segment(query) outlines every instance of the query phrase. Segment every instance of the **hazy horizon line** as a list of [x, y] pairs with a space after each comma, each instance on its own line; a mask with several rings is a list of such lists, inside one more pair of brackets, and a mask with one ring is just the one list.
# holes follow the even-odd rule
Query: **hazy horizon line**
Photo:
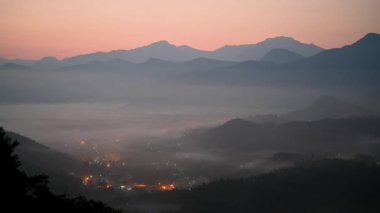
[[344, 46], [352, 44], [369, 34], [373, 33], [380, 34], [380, 32], [371, 31], [366, 33], [351, 43], [344, 44], [338, 47], [333, 47], [327, 48], [319, 45], [313, 42], [311, 43], [307, 43], [299, 40], [292, 36], [281, 35], [267, 38], [262, 40], [255, 43], [251, 43], [229, 44], [225, 44], [217, 48], [209, 50], [197, 48], [186, 44], [175, 44], [167, 39], [160, 39], [156, 41], [141, 45], [131, 48], [126, 48], [103, 50], [84, 52], [66, 56], [62, 57], [58, 57], [53, 55], [46, 55], [42, 57], [36, 58], [27, 58], [29, 57], [21, 58], [9, 58], [0, 55], [0, 59], [9, 60], [16, 60], [37, 61], [43, 59], [43, 58], [52, 57], [60, 61], [68, 58], [85, 55], [89, 54], [100, 53], [108, 53], [116, 51], [130, 51], [141, 48], [150, 46], [157, 43], [165, 42], [176, 47], [187, 47], [191, 48], [195, 50], [206, 52], [212, 52], [216, 51], [225, 47], [238, 46], [252, 45], [256, 45], [270, 39], [275, 39], [282, 38], [294, 40], [303, 44], [308, 45], [312, 45], [316, 46], [325, 50], [344, 47]]
[[313, 42], [314, 43], [307, 43], [299, 40], [292, 36], [281, 35], [273, 37], [269, 37], [260, 41], [251, 43], [229, 44], [225, 44], [217, 48], [211, 49], [210, 50], [197, 48], [186, 44], [175, 44], [170, 41], [167, 39], [160, 39], [154, 42], [152, 42], [141, 45], [131, 48], [126, 48], [114, 49], [102, 50], [86, 52], [79, 53], [62, 57], [58, 57], [53, 55], [46, 55], [42, 57], [36, 58], [33, 57], [29, 58], [28, 57], [22, 58], [8, 58], [5, 56], [0, 56], [1, 59], [10, 60], [28, 60], [33, 61], [40, 60], [47, 57], [53, 57], [61, 61], [62, 60], [73, 57], [78, 56], [96, 53], [109, 53], [115, 51], [129, 51], [152, 45], [156, 43], [162, 42], [166, 42], [171, 45], [173, 45], [176, 47], [181, 47], [186, 46], [199, 51], [209, 52], [213, 52], [225, 47], [233, 46], [237, 46], [254, 45], [261, 43], [269, 39], [285, 38], [294, 40], [303, 44], [310, 45], [314, 45], [321, 48], [325, 50], [334, 48], [338, 48], [339, 47], [326, 48], [319, 45]]

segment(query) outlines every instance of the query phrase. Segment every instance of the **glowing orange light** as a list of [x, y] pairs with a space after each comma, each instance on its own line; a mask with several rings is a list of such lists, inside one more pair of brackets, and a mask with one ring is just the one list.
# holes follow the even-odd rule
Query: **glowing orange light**
[[159, 190], [164, 191], [170, 191], [175, 189], [176, 188], [174, 184], [159, 184]]
[[80, 140], [80, 145], [85, 145], [86, 143], [84, 140]]
[[87, 186], [88, 185], [90, 184], [92, 177], [93, 176], [83, 176], [82, 181], [83, 185]]
[[106, 189], [108, 189], [112, 187], [112, 185], [107, 183], [105, 186]]
[[139, 188], [144, 188], [148, 187], [148, 185], [144, 184], [132, 184], [132, 187]]

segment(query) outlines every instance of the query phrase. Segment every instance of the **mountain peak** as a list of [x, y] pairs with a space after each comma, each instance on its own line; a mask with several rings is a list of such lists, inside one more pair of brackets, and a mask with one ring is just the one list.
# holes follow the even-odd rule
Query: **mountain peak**
[[281, 36], [276, 36], [278, 37], [268, 38], [263, 41], [264, 42], [271, 42], [275, 41], [286, 42], [294, 42], [301, 43], [295, 39], [291, 37]]
[[160, 40], [160, 41], [155, 42], [147, 46], [174, 46], [168, 42], [169, 41], [164, 40]]
[[380, 38], [380, 34], [376, 33], [369, 33], [363, 37], [368, 39], [369, 38], [375, 38], [379, 39]]
[[367, 34], [362, 38], [355, 43], [356, 44], [366, 44], [370, 45], [374, 43], [379, 43], [380, 41], [380, 34], [374, 33], [369, 33]]

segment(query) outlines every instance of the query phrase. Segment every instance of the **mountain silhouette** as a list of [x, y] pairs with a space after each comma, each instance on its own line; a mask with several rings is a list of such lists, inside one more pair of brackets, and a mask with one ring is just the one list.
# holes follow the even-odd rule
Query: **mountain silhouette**
[[[296, 167], [281, 169], [265, 174], [235, 179], [225, 178], [187, 190], [174, 191], [165, 196], [161, 193], [154, 196], [156, 203], [174, 203], [181, 206], [181, 212], [216, 212], [220, 213], [239, 212], [264, 212], [269, 213], [282, 212], [286, 213], [303, 212], [361, 212], [374, 213], [379, 211], [379, 197], [380, 184], [378, 180], [380, 177], [380, 170], [376, 163], [376, 159], [371, 158], [363, 159], [358, 156], [353, 159], [346, 160], [340, 159], [307, 160], [299, 163]], [[154, 197], [150, 195], [140, 199], [144, 200]]]
[[231, 155], [237, 154], [241, 152], [256, 152], [264, 150], [275, 150], [281, 152], [304, 153], [361, 153], [380, 153], [380, 145], [377, 140], [380, 139], [380, 117], [370, 116], [362, 116], [364, 117], [333, 118], [311, 121], [290, 121], [278, 124], [258, 124], [242, 119], [234, 119], [219, 126], [192, 133], [181, 139], [189, 148], [196, 147], [201, 150], [223, 150]]
[[[68, 190], [63, 194], [56, 195], [51, 189], [48, 184], [50, 181], [49, 177], [45, 174], [30, 175], [25, 173], [20, 166], [24, 165], [20, 161], [17, 153], [15, 153], [15, 148], [18, 148], [19, 142], [9, 137], [9, 136], [0, 126], [0, 153], [2, 173], [0, 180], [3, 184], [1, 192], [2, 193], [1, 204], [2, 211], [15, 212], [105, 212], [109, 213], [122, 211], [112, 209], [100, 201], [88, 200], [82, 196], [72, 198], [73, 194], [68, 195]], [[34, 142], [29, 141], [25, 143], [28, 146], [35, 146]], [[67, 180], [64, 184], [70, 184]]]
[[286, 49], [306, 57], [316, 54], [324, 50], [316, 45], [310, 44], [305, 44], [298, 41], [292, 38], [286, 37], [276, 37], [274, 38], [269, 38], [263, 41], [256, 44], [241, 45], [231, 46], [225, 46], [219, 49], [215, 50], [211, 57], [222, 60], [238, 61], [259, 60], [271, 51], [271, 50], [279, 48]]
[[49, 57], [45, 57], [37, 61], [33, 64], [33, 68], [37, 69], [37, 68], [42, 70], [46, 70], [55, 69], [61, 65], [59, 60], [57, 58], [50, 56]]
[[269, 38], [255, 44], [231, 45], [227, 45], [213, 51], [207, 51], [196, 49], [186, 45], [175, 46], [167, 41], [163, 40], [152, 43], [148, 45], [128, 50], [115, 50], [108, 52], [97, 52], [72, 56], [59, 61], [53, 57], [46, 57], [36, 61], [30, 60], [11, 60], [0, 58], [0, 64], [13, 63], [45, 69], [60, 68], [89, 63], [95, 61], [109, 61], [117, 58], [136, 63], [141, 63], [153, 58], [174, 62], [180, 62], [189, 61], [198, 58], [206, 58], [219, 60], [241, 62], [249, 60], [259, 60], [271, 51], [271, 50], [279, 48], [288, 50], [305, 57], [312, 56], [324, 50], [316, 45], [302, 43], [292, 38], [280, 36], [281, 37]]
[[326, 50], [307, 59], [306, 59], [300, 63], [301, 67], [305, 67], [313, 69], [334, 69], [357, 70], [380, 70], [380, 34], [370, 33], [365, 36], [356, 42], [350, 45], [345, 46], [341, 48], [337, 48], [329, 50]]
[[360, 106], [329, 96], [322, 96], [314, 102], [307, 107], [306, 108], [290, 112], [282, 116], [288, 119], [295, 120], [317, 120], [327, 118], [341, 118], [353, 116], [367, 116], [372, 115], [371, 111]]
[[288, 63], [298, 61], [306, 58], [301, 55], [286, 49], [278, 48], [271, 50], [270, 52], [260, 59], [260, 61], [270, 62], [279, 63]]
[[30, 67], [34, 65], [37, 61], [35, 60], [30, 60], [16, 59], [12, 59], [0, 58], [0, 67], [1, 65], [10, 64], [16, 64], [25, 66]]
[[[67, 154], [62, 153], [51, 149], [31, 139], [16, 133], [8, 132], [7, 131], [7, 135], [11, 138], [19, 142], [19, 146], [17, 152], [23, 164], [28, 165], [34, 168], [38, 168], [47, 171], [59, 172], [63, 172], [67, 173], [71, 171], [77, 171], [84, 170], [85, 166], [83, 163]], [[40, 173], [43, 171], [35, 171], [29, 170], [33, 173]]]
[[19, 144], [16, 150], [16, 153], [19, 157], [20, 161], [22, 164], [21, 169], [29, 175], [46, 174], [50, 176], [50, 186], [53, 191], [60, 193], [69, 191], [73, 193], [77, 193], [81, 191], [81, 180], [68, 174], [73, 172], [79, 176], [81, 173], [90, 171], [89, 167], [80, 161], [66, 154], [54, 150], [31, 139], [16, 133], [10, 132], [6, 132], [7, 136], [13, 140], [17, 140]]
[[27, 66], [22, 65], [15, 63], [5, 63], [7, 64], [0, 65], [0, 71], [10, 71], [14, 70], [21, 71], [27, 71], [32, 70], [32, 68]]
[[182, 80], [189, 82], [207, 84], [217, 84], [252, 85], [306, 87], [325, 87], [358, 88], [369, 88], [373, 91], [380, 89], [380, 60], [378, 60], [380, 55], [380, 35], [371, 33], [367, 35], [353, 44], [340, 48], [330, 50], [326, 50], [316, 55], [292, 63], [280, 64], [261, 61], [247, 61], [219, 69], [214, 69], [201, 72], [188, 73], [182, 77]]
[[283, 37], [277, 37], [262, 41], [256, 44], [237, 45], [225, 46], [213, 51], [207, 51], [199, 50], [185, 45], [179, 46], [171, 44], [167, 41], [159, 41], [146, 46], [144, 46], [129, 50], [117, 50], [109, 52], [99, 52], [75, 56], [67, 58], [62, 61], [65, 66], [87, 63], [93, 61], [108, 61], [114, 58], [120, 58], [132, 62], [140, 63], [148, 60], [151, 58], [155, 58], [174, 62], [187, 61], [199, 58], [207, 58], [219, 60], [234, 61], [259, 60], [261, 58], [273, 49], [280, 48], [284, 48], [304, 56], [308, 56], [316, 54], [323, 50], [323, 49], [315, 45], [302, 43], [291, 38]]
[[205, 51], [199, 50], [186, 46], [176, 46], [166, 41], [159, 41], [149, 45], [140, 47], [134, 49], [128, 50], [116, 50], [109, 52], [100, 52], [81, 55], [76, 56], [64, 59], [63, 62], [66, 65], [70, 65], [87, 63], [93, 61], [108, 61], [114, 58], [118, 58], [126, 60], [131, 62], [140, 63], [144, 62], [150, 59], [150, 58], [154, 58], [171, 61], [184, 61], [191, 60], [196, 58], [201, 57], [205, 54]]
[[[108, 52], [101, 52], [71, 57], [59, 62], [52, 58], [43, 59], [36, 63], [52, 65], [56, 64], [62, 70], [84, 70], [90, 72], [100, 71], [105, 72], [119, 71], [129, 75], [148, 76], [152, 78], [164, 78], [187, 83], [206, 84], [272, 86], [327, 88], [338, 88], [369, 90], [380, 90], [380, 63], [378, 59], [380, 54], [380, 34], [370, 33], [353, 44], [340, 48], [322, 51], [313, 45], [301, 43], [291, 38], [283, 37], [272, 38], [256, 44], [231, 46], [226, 46], [214, 51], [202, 51], [186, 46], [177, 46], [165, 41], [161, 41], [142, 47], [130, 50], [120, 50]], [[23, 68], [15, 65], [1, 65], [0, 70]], [[304, 59], [297, 60], [295, 54], [306, 55], [313, 55]], [[248, 59], [265, 57], [262, 61], [253, 60], [243, 61]], [[285, 63], [277, 63], [292, 60], [297, 61]]]
[[[97, 52], [69, 57], [61, 61], [57, 66], [62, 67], [88, 63], [94, 61], [109, 61], [113, 59], [118, 58], [133, 62], [140, 63], [153, 58], [176, 62], [181, 61], [187, 61], [199, 58], [210, 58], [219, 60], [234, 61], [241, 62], [251, 60], [260, 60], [270, 52], [275, 49], [284, 49], [308, 58], [295, 64], [290, 68], [295, 69], [347, 69], [351, 70], [360, 69], [367, 69], [372, 70], [380, 68], [380, 63], [378, 59], [380, 54], [380, 35], [375, 33], [370, 33], [353, 44], [340, 48], [325, 50], [315, 45], [302, 43], [292, 38], [286, 37], [281, 37], [269, 38], [261, 42], [255, 44], [237, 45], [227, 45], [213, 51], [205, 51], [196, 49], [185, 45], [179, 46], [173, 45], [166, 41], [160, 41], [144, 46], [129, 50], [116, 50], [108, 52]], [[11, 60], [0, 58], [0, 64], [14, 63], [26, 66], [34, 66], [38, 67], [42, 64], [48, 63], [53, 64], [58, 61], [48, 57], [38, 61], [28, 60]]]

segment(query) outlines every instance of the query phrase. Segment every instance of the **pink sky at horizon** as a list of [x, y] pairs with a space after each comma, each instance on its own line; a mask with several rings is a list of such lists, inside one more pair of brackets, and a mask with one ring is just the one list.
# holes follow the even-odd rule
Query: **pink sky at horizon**
[[325, 48], [340, 47], [354, 42], [370, 32], [380, 33], [380, 12], [380, 1], [376, 0], [248, 0], [140, 0], [136, 1], [118, 0], [0, 0], [0, 57], [9, 58], [38, 59], [47, 56], [54, 56], [61, 59], [69, 56], [100, 51], [108, 51], [118, 49], [130, 49], [149, 44], [161, 40], [166, 40], [176, 45], [188, 45], [198, 49], [213, 50], [225, 45], [257, 43], [269, 37], [284, 36], [292, 37], [304, 43], [313, 43]]

